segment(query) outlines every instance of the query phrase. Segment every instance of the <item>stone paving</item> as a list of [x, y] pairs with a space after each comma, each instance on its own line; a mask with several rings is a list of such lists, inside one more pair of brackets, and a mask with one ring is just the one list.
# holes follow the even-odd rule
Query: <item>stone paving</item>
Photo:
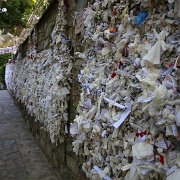
[[58, 179], [54, 173], [54, 172], [40, 148], [37, 144], [34, 138], [29, 131], [26, 125], [18, 108], [14, 105], [13, 101], [10, 96], [6, 90], [0, 90], [0, 180], [56, 180]]

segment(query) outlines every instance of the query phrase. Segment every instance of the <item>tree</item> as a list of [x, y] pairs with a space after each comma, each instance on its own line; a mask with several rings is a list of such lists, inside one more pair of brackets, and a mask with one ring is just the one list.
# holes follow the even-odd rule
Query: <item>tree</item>
[[4, 86], [5, 84], [5, 68], [7, 63], [10, 58], [11, 60], [11, 54], [9, 53], [7, 54], [0, 54], [0, 84], [1, 82]]
[[2, 31], [3, 29], [5, 33], [8, 32], [13, 33], [11, 34], [16, 34], [18, 29], [25, 27], [26, 27], [26, 23], [35, 6], [37, 2], [36, 1], [38, 0], [0, 0], [0, 28]]

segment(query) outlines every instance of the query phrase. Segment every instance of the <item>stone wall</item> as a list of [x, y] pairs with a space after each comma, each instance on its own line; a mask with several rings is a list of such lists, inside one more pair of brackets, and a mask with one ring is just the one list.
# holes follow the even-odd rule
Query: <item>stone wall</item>
[[45, 12], [42, 17], [38, 22], [36, 25], [37, 35], [37, 52], [40, 52], [42, 50], [49, 48], [49, 47], [51, 40], [51, 34], [55, 25], [56, 15], [57, 17], [58, 4], [58, 0], [55, 0], [50, 4], [48, 9]]

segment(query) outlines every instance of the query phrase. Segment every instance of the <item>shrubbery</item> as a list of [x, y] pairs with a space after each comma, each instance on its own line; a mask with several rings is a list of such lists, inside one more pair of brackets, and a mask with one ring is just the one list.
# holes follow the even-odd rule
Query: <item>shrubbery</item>
[[5, 68], [7, 63], [10, 58], [11, 60], [11, 53], [7, 53], [9, 54], [0, 54], [0, 84], [1, 82], [4, 86], [5, 84]]

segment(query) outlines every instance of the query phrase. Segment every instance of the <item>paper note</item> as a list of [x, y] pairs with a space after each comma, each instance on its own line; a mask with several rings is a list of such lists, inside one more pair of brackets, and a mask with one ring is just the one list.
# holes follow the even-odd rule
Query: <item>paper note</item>
[[173, 152], [169, 152], [169, 158], [170, 160], [178, 158], [177, 157], [177, 152], [175, 151], [171, 151]]
[[165, 149], [168, 149], [169, 145], [170, 147], [171, 142], [170, 141], [166, 141], [166, 144], [164, 140], [159, 140], [156, 144], [157, 147]]
[[[118, 108], [124, 109], [127, 107], [125, 106], [115, 102], [114, 104], [113, 102], [113, 106], [120, 107]], [[108, 101], [106, 102], [110, 102], [113, 101], [107, 98], [104, 98], [104, 100]]]
[[173, 131], [173, 135], [176, 137], [178, 137], [178, 133], [177, 126], [174, 124], [171, 125]]
[[72, 135], [79, 134], [78, 129], [78, 124], [76, 123], [72, 123], [70, 126], [70, 134]]
[[124, 166], [120, 169], [123, 171], [129, 170], [130, 169], [132, 164], [128, 164]]
[[168, 176], [173, 173], [173, 172], [177, 170], [178, 167], [176, 166], [171, 167], [168, 171], [167, 169], [166, 175]]
[[141, 173], [145, 175], [146, 174], [152, 170], [149, 169], [141, 168]]
[[[99, 167], [95, 166], [93, 168], [99, 175], [102, 171]], [[107, 175], [103, 177], [103, 180], [113, 180], [108, 176]]]
[[152, 97], [150, 97], [146, 99], [142, 102], [148, 102], [152, 101]]
[[131, 106], [132, 106], [129, 102], [127, 105], [126, 103], [126, 108], [127, 108], [123, 113], [118, 121], [113, 124], [114, 127], [117, 128], [121, 125], [131, 112]]

